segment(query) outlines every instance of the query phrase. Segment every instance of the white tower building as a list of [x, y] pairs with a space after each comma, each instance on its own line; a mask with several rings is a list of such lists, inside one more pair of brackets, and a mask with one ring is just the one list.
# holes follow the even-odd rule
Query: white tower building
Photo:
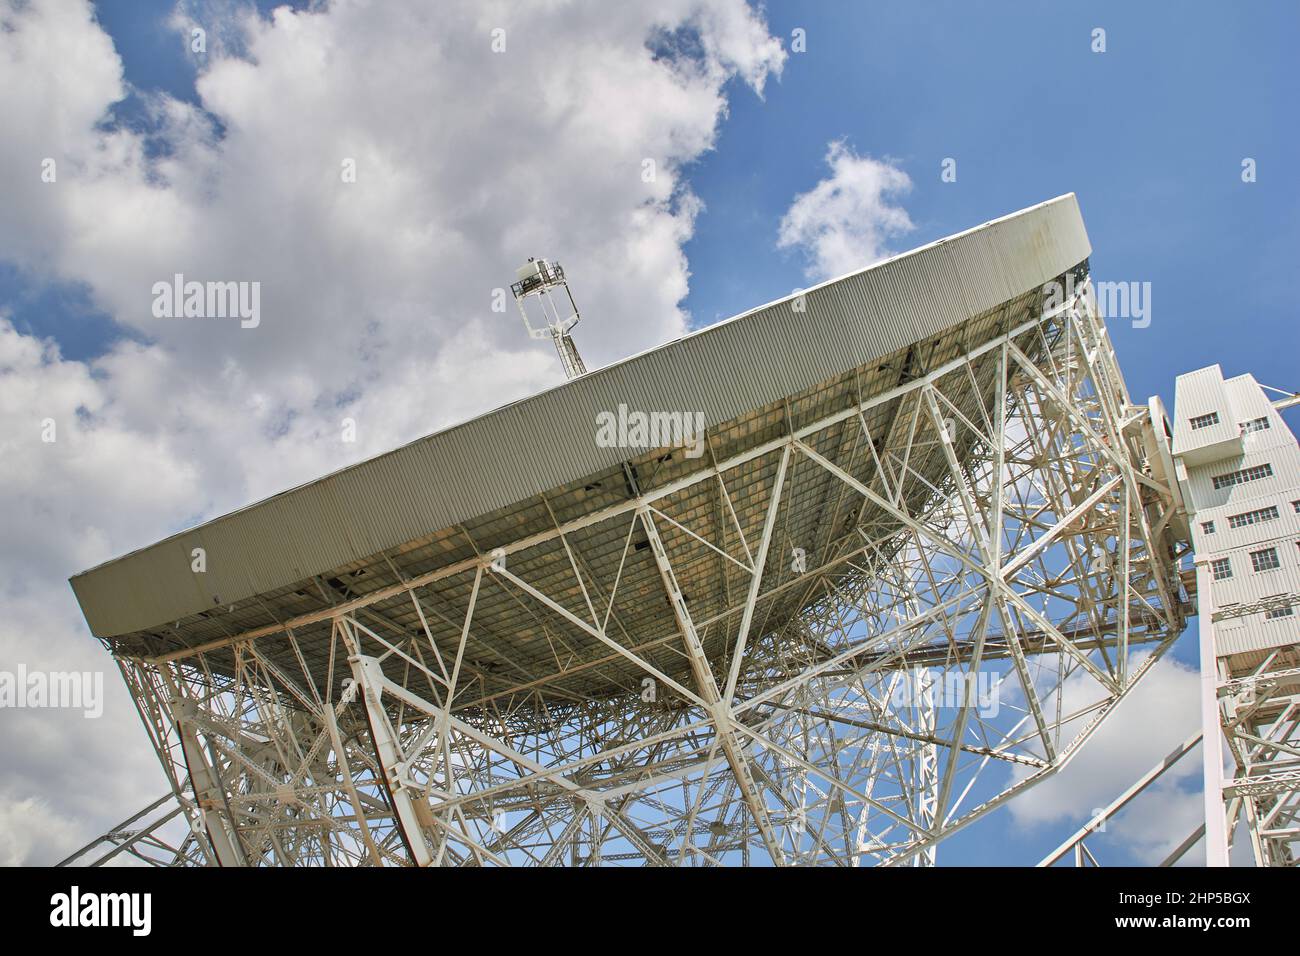
[[1229, 843], [1240, 822], [1245, 824], [1257, 865], [1293, 865], [1300, 856], [1300, 611], [1300, 448], [1278, 411], [1300, 401], [1294, 394], [1274, 401], [1248, 373], [1225, 381], [1218, 365], [1178, 376], [1176, 387], [1173, 451], [1179, 482], [1192, 525], [1199, 610], [1205, 775], [1207, 865], [1227, 865]]

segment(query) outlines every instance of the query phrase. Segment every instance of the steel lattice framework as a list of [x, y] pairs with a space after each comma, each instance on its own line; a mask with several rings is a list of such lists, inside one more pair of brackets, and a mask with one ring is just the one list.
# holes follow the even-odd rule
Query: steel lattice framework
[[725, 454], [677, 460], [661, 482], [624, 466], [628, 494], [619, 500], [414, 576], [394, 571], [395, 582], [264, 628], [153, 655], [118, 647], [115, 654], [192, 832], [171, 861], [241, 865], [925, 865], [942, 839], [1061, 768], [1182, 631], [1189, 608], [1176, 568], [1184, 546], [1171, 529], [1171, 492], [1153, 459], [1160, 423], [1129, 400], [1103, 324], [1082, 295], [1052, 309], [1038, 289], [893, 369], [888, 388], [856, 371], [822, 405], [776, 407], [763, 428]]
[[1255, 863], [1259, 866], [1297, 866], [1300, 840], [1300, 646], [1293, 644], [1270, 650], [1262, 661], [1233, 668], [1231, 658], [1219, 660], [1220, 676], [1217, 691], [1224, 745], [1232, 760], [1232, 776], [1221, 784], [1222, 804], [1215, 808], [1224, 814], [1224, 827], [1229, 840], [1243, 820]]

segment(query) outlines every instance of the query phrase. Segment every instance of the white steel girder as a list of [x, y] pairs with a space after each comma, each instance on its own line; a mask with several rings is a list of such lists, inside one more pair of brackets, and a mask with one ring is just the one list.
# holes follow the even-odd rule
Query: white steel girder
[[[1208, 690], [1214, 693], [1210, 734], [1222, 748], [1211, 749], [1218, 763], [1206, 762], [1207, 836], [1213, 832], [1221, 844], [1207, 842], [1208, 865], [1228, 865], [1228, 855], [1240, 825], [1249, 841], [1254, 865], [1293, 867], [1300, 861], [1300, 648], [1293, 644], [1275, 648], [1259, 663], [1234, 670], [1228, 657], [1215, 659]], [[1223, 753], [1231, 759], [1225, 771]]]

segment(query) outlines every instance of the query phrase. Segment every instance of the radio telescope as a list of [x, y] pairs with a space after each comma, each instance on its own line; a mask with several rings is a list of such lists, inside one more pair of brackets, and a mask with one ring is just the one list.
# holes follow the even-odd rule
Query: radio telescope
[[[171, 861], [231, 865], [908, 865], [930, 863], [943, 839], [1062, 768], [1182, 631], [1192, 606], [1177, 564], [1188, 549], [1187, 516], [1176, 509], [1165, 421], [1128, 395], [1106, 328], [1086, 295], [1090, 246], [1071, 194], [843, 276], [590, 373], [567, 335], [579, 317], [551, 299], [565, 283], [559, 265], [532, 259], [513, 288], [521, 308], [537, 299], [545, 317], [529, 332], [556, 342], [569, 382], [76, 575], [72, 582], [91, 628], [120, 666], [189, 828]], [[699, 414], [706, 427], [702, 456], [678, 447], [604, 447], [593, 440], [595, 417], [623, 405], [647, 414]], [[192, 571], [193, 549], [205, 550], [206, 572]]]

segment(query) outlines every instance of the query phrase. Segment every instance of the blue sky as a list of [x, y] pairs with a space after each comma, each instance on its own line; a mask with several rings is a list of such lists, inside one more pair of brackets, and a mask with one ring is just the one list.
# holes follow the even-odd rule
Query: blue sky
[[[1300, 233], [1300, 197], [1290, 173], [1300, 166], [1300, 129], [1289, 120], [1300, 85], [1293, 40], [1300, 32], [1300, 5], [1260, 3], [1243, 16], [1215, 3], [1150, 4], [941, 3], [798, 4], [774, 2], [766, 5], [772, 33], [786, 37], [798, 26], [808, 31], [808, 53], [792, 55], [779, 83], [769, 87], [762, 102], [751, 95], [735, 95], [716, 148], [691, 171], [691, 182], [707, 208], [687, 249], [693, 276], [687, 306], [702, 325], [805, 285], [800, 257], [773, 249], [772, 235], [794, 192], [806, 191], [824, 176], [825, 143], [842, 137], [860, 153], [893, 159], [915, 183], [903, 203], [918, 228], [898, 249], [927, 242], [1064, 192], [1077, 193], [1094, 252], [1091, 265], [1097, 280], [1152, 282], [1152, 323], [1145, 329], [1117, 320], [1108, 325], [1134, 400], [1160, 394], [1171, 407], [1175, 376], [1217, 362], [1228, 376], [1250, 371], [1264, 385], [1296, 389], [1300, 326], [1294, 288]], [[940, 855], [948, 862], [1038, 858], [1068, 834], [1050, 826], [1028, 834], [1001, 821], [971, 827], [945, 842]], [[1172, 652], [1176, 659], [1196, 667], [1195, 620]], [[1090, 51], [1092, 28], [1106, 29], [1107, 52]], [[940, 163], [957, 158], [957, 182], [941, 182]], [[1257, 182], [1241, 182], [1242, 158], [1256, 159]], [[1294, 431], [1300, 419], [1294, 408], [1285, 414]], [[1130, 860], [1115, 846], [1108, 859]]]
[[[802, 4], [771, 2], [766, 9], [775, 36], [806, 28], [809, 52], [792, 55], [779, 83], [770, 85], [763, 100], [736, 94], [717, 146], [692, 172], [690, 181], [708, 208], [687, 248], [693, 273], [688, 308], [704, 324], [804, 285], [798, 258], [774, 251], [771, 238], [793, 192], [809, 189], [823, 176], [826, 142], [843, 137], [861, 153], [895, 159], [916, 184], [904, 203], [917, 227], [909, 248], [1069, 191], [1077, 193], [1094, 251], [1092, 266], [1098, 279], [1152, 282], [1154, 303], [1150, 328], [1110, 327], [1133, 396], [1162, 395], [1170, 402], [1175, 374], [1217, 362], [1231, 375], [1246, 371], [1277, 387], [1295, 387], [1296, 313], [1293, 282], [1300, 235], [1300, 197], [1291, 174], [1300, 164], [1300, 130], [1289, 120], [1300, 85], [1294, 58], [1300, 6], [1288, 3], [1254, 4], [1247, 15], [1213, 3], [1150, 4], [932, 3], [895, 2]], [[940, 182], [940, 162], [948, 156], [958, 159], [957, 182]], [[1090, 33], [1097, 25], [1107, 29], [1107, 52], [1091, 53]], [[1240, 179], [1242, 157], [1257, 159], [1258, 181], [1248, 185]]]
[[[1176, 374], [1218, 361], [1229, 375], [1250, 371], [1264, 384], [1293, 388], [1297, 319], [1291, 283], [1300, 236], [1300, 195], [1291, 176], [1300, 165], [1300, 129], [1281, 118], [1292, 112], [1299, 84], [1292, 45], [1300, 29], [1300, 5], [1262, 2], [1244, 13], [1213, 2], [1180, 3], [1176, 17], [1162, 4], [1094, 3], [1087, 10], [1032, 2], [998, 4], [881, 2], [765, 5], [770, 31], [787, 42], [796, 27], [807, 32], [807, 53], [792, 54], [781, 77], [759, 98], [732, 79], [729, 111], [714, 148], [686, 170], [690, 186], [706, 205], [688, 242], [691, 285], [683, 304], [699, 327], [808, 285], [797, 253], [775, 249], [777, 227], [793, 196], [824, 177], [827, 142], [843, 139], [859, 153], [892, 160], [915, 184], [903, 202], [917, 230], [893, 245], [898, 252], [1069, 191], [1078, 195], [1092, 243], [1094, 275], [1101, 280], [1152, 282], [1153, 322], [1147, 329], [1110, 325], [1130, 389], [1137, 399], [1158, 393], [1170, 402]], [[166, 0], [99, 0], [98, 19], [113, 38], [131, 85], [195, 102], [193, 65], [165, 22], [173, 6]], [[67, 355], [91, 356], [116, 330], [76, 289], [30, 289], [0, 263], [0, 294], [16, 302], [15, 321], [56, 332]], [[1241, 182], [1242, 158], [1257, 160], [1257, 182]], [[1107, 52], [1091, 52], [1091, 30], [1106, 29]], [[940, 163], [957, 159], [957, 181], [940, 182]], [[284, 4], [258, 0], [263, 12]]]
[[[1138, 401], [1156, 393], [1171, 401], [1176, 374], [1218, 362], [1228, 376], [1251, 371], [1262, 384], [1299, 389], [1294, 278], [1300, 238], [1300, 193], [1293, 178], [1300, 161], [1294, 102], [1300, 86], [1293, 45], [1300, 32], [1300, 5], [1280, 1], [1239, 8], [1221, 3], [1092, 3], [1086, 8], [1037, 2], [766, 3], [767, 28], [789, 47], [792, 30], [804, 30], [808, 52], [791, 53], [779, 78], [769, 78], [761, 97], [739, 75], [725, 82], [728, 109], [711, 148], [684, 164], [677, 182], [704, 203], [682, 248], [691, 274], [681, 306], [697, 328], [809, 285], [800, 253], [776, 246], [780, 222], [794, 200], [827, 176], [827, 145], [841, 140], [857, 154], [887, 161], [907, 174], [913, 187], [898, 199], [916, 228], [890, 241], [891, 251], [905, 250], [1066, 192], [1077, 193], [1093, 247], [1093, 274], [1098, 279], [1152, 284], [1151, 325], [1142, 329], [1118, 319], [1109, 326], [1131, 393]], [[132, 92], [112, 109], [108, 123], [148, 132], [150, 97], [162, 93], [197, 107], [196, 64], [168, 22], [176, 4], [162, 0], [104, 0], [96, 5], [98, 22], [112, 39]], [[66, 360], [93, 361], [123, 339], [149, 342], [138, 323], [118, 321], [88, 283], [19, 267], [0, 256], [0, 303], [23, 334], [53, 337]], [[1033, 862], [1081, 820], [1024, 831], [1001, 813], [944, 844], [943, 863]], [[226, 508], [243, 502], [248, 488], [267, 489], [251, 481], [193, 507]], [[1191, 631], [1174, 650], [1178, 660], [1195, 665], [1195, 636]], [[477, 83], [468, 73], [454, 95], [473, 104]], [[957, 181], [941, 182], [941, 162], [956, 159]], [[1257, 182], [1242, 182], [1242, 159], [1257, 163]], [[1106, 52], [1092, 52], [1092, 30], [1106, 30]], [[528, 149], [503, 135], [501, 149]], [[114, 551], [145, 543], [113, 540]], [[151, 156], [168, 144], [146, 141]], [[194, 520], [192, 507], [172, 520]], [[258, 2], [263, 13], [280, 4]]]

